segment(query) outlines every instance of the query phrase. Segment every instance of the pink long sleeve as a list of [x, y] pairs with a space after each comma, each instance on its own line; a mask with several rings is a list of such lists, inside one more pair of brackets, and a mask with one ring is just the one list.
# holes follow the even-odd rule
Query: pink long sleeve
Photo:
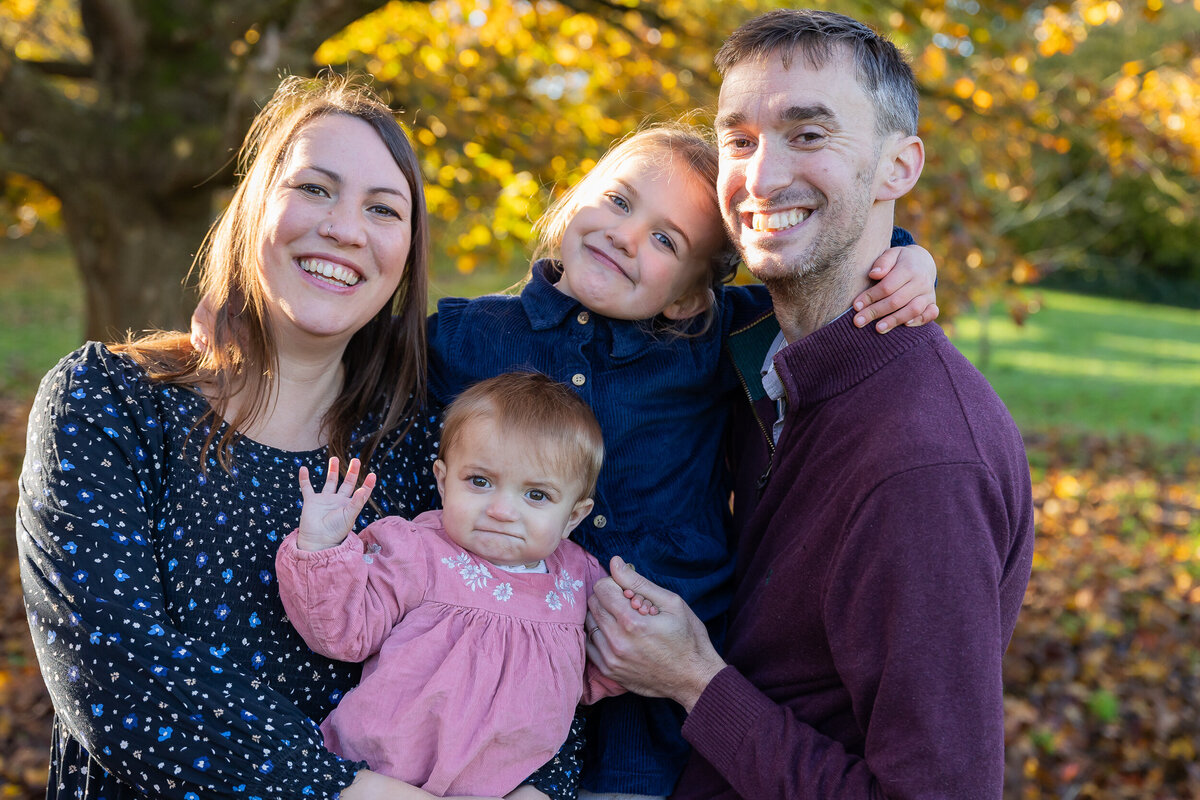
[[428, 582], [428, 557], [412, 523], [399, 517], [386, 517], [372, 524], [358, 534], [351, 533], [339, 546], [319, 551], [302, 551], [296, 547], [296, 531], [285, 537], [276, 554], [276, 567], [281, 598], [290, 621], [313, 650], [331, 658], [357, 663], [376, 653], [396, 623], [423, 598]]

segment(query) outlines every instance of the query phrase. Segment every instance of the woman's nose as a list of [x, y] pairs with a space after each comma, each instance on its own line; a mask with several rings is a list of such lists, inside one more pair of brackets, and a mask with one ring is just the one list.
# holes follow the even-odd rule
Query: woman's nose
[[328, 216], [322, 223], [318, 230], [321, 235], [331, 239], [344, 246], [361, 246], [365, 244], [366, 238], [365, 227], [357, 208], [352, 208], [348, 204], [339, 202], [330, 211]]

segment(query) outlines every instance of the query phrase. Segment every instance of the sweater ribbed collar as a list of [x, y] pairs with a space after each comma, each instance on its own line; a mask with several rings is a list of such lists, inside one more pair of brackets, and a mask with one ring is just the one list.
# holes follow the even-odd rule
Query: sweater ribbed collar
[[853, 314], [847, 313], [799, 340], [784, 347], [775, 357], [776, 370], [786, 389], [788, 408], [798, 410], [826, 401], [858, 384], [890, 362], [916, 346], [944, 338], [945, 334], [935, 322], [917, 327], [900, 326], [885, 334], [878, 334], [871, 325], [861, 329], [853, 325]]

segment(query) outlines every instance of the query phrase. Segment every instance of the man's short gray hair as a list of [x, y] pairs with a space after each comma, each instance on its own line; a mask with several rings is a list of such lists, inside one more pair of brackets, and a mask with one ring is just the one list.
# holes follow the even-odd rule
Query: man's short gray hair
[[847, 47], [856, 66], [858, 82], [876, 108], [876, 133], [881, 136], [894, 132], [916, 136], [918, 121], [918, 98], [915, 79], [906, 57], [891, 41], [863, 23], [841, 14], [811, 9], [782, 9], [763, 14], [742, 25], [729, 36], [714, 59], [718, 70], [723, 77], [734, 66], [748, 60], [766, 58], [778, 52], [785, 69], [798, 52], [811, 67], [819, 69], [837, 54], [837, 47]]

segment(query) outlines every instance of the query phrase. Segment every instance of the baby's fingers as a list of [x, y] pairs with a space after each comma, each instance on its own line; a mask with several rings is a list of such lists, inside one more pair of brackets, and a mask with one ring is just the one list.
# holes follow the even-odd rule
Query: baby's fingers
[[331, 456], [327, 465], [327, 471], [325, 483], [322, 489], [323, 492], [336, 492], [338, 487], [339, 465], [339, 459], [335, 456]]
[[[357, 516], [361, 511], [367, 502], [377, 481], [375, 473], [371, 472], [364, 478], [362, 486], [355, 490], [351, 496], [351, 505], [355, 509], [354, 516]], [[349, 479], [349, 475], [345, 485], [353, 485]]]
[[314, 495], [314, 491], [310, 481], [309, 472], [307, 466], [300, 466], [298, 473], [298, 482], [302, 493], [302, 497], [307, 501], [310, 497]]
[[341, 485], [339, 491], [343, 495], [350, 496], [354, 494], [358, 481], [358, 477], [361, 466], [359, 459], [353, 457], [348, 466], [344, 480]]

